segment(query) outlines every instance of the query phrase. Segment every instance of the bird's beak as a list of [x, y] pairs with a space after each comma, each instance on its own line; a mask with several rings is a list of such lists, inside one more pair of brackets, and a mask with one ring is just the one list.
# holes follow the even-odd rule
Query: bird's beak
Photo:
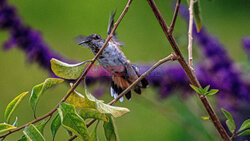
[[91, 41], [91, 39], [87, 39], [83, 41], [82, 40], [79, 44], [78, 42], [78, 45], [83, 45], [81, 44], [87, 43]]

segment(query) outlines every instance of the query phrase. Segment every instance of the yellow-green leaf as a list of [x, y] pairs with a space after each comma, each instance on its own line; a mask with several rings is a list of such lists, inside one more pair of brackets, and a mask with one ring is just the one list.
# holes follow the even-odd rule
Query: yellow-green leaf
[[58, 60], [53, 58], [50, 60], [51, 64], [51, 68], [54, 73], [59, 77], [66, 79], [77, 79], [82, 73], [84, 71], [85, 65], [84, 63], [73, 64], [69, 64]]
[[217, 89], [211, 89], [208, 93], [207, 91], [207, 95], [209, 95], [209, 96], [217, 94], [219, 90]]
[[102, 113], [95, 109], [89, 108], [82, 108], [78, 113], [84, 120], [90, 118], [92, 118], [106, 121], [107, 123], [108, 119], [104, 113]]
[[87, 97], [87, 99], [81, 94], [76, 91], [73, 91], [67, 99], [66, 102], [70, 104], [75, 106], [77, 108], [96, 108], [96, 103], [92, 101], [90, 101]]
[[109, 114], [107, 114], [107, 116], [109, 120], [108, 122], [104, 122], [103, 126], [104, 128], [105, 134], [107, 141], [119, 141], [118, 133], [115, 125], [113, 117]]
[[194, 18], [196, 26], [197, 32], [200, 32], [200, 30], [202, 26], [201, 18], [201, 14], [199, 0], [198, 0], [194, 1], [193, 7], [194, 17]]
[[250, 129], [248, 129], [244, 131], [237, 136], [250, 135]]
[[191, 84], [190, 83], [190, 87], [199, 94], [201, 94], [200, 88], [197, 87]]
[[86, 90], [85, 89], [85, 94], [87, 98], [88, 96], [88, 99], [95, 102], [96, 104], [96, 109], [102, 113], [108, 113], [113, 115], [111, 116], [118, 117], [119, 117], [129, 112], [130, 110], [126, 108], [115, 106], [113, 106], [106, 104], [101, 101], [97, 99], [91, 94]]
[[27, 139], [31, 141], [44, 141], [45, 139], [44, 138], [37, 128], [32, 124], [26, 127], [25, 128], [23, 132]]
[[13, 126], [9, 124], [4, 123], [0, 123], [0, 134], [5, 133], [3, 132], [9, 131], [16, 128], [16, 127]]
[[51, 128], [50, 126], [52, 134], [52, 140], [54, 141], [55, 137], [56, 134], [58, 130], [61, 125], [61, 119], [58, 113], [54, 118], [51, 124]]
[[24, 135], [17, 141], [27, 141], [27, 139], [25, 135]]
[[99, 141], [97, 134], [97, 129], [99, 122], [100, 121], [98, 121], [95, 127], [91, 133], [90, 135], [92, 140], [93, 141]]
[[51, 88], [51, 87], [63, 82], [64, 81], [63, 79], [53, 78], [49, 78], [44, 81], [44, 82], [33, 87], [30, 98], [29, 102], [30, 102], [32, 109], [35, 115], [36, 107], [36, 106], [40, 97], [47, 89]]
[[79, 137], [83, 140], [86, 141], [90, 141], [91, 139], [86, 126], [83, 119], [78, 115], [77, 115], [75, 110], [73, 106], [65, 103], [61, 103], [58, 109], [58, 112], [60, 116], [62, 125], [69, 130], [73, 132]]
[[206, 116], [205, 116], [200, 117], [204, 120], [209, 120], [210, 118]]
[[227, 118], [226, 123], [228, 127], [228, 128], [232, 134], [235, 130], [235, 124], [234, 120], [232, 116], [229, 112], [222, 108], [221, 109], [226, 117]]
[[244, 121], [239, 130], [240, 131], [244, 130], [248, 128], [250, 128], [250, 119], [248, 119]]
[[103, 101], [96, 99], [93, 95], [89, 93], [87, 89], [85, 89], [85, 93], [82, 95], [79, 93], [75, 91], [72, 93], [66, 101], [68, 103], [75, 106], [77, 108], [90, 108], [95, 109], [102, 113], [107, 113], [111, 114], [115, 117], [119, 117], [129, 112], [129, 109], [121, 107], [113, 106], [103, 103]]
[[41, 134], [43, 134], [44, 130], [45, 127], [49, 119], [45, 119], [43, 120], [38, 123], [36, 123], [35, 127], [38, 129]]
[[28, 92], [24, 92], [19, 95], [8, 104], [6, 109], [5, 112], [4, 116], [7, 123], [8, 123], [11, 116], [14, 111], [18, 105], [25, 95], [27, 95]]

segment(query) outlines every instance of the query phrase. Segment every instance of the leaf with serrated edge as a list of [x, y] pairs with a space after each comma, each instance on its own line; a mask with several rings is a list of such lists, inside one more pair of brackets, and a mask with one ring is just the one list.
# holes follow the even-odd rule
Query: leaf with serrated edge
[[250, 119], [248, 119], [244, 121], [239, 130], [240, 131], [244, 130], [248, 128], [250, 128]]
[[60, 116], [62, 125], [69, 130], [73, 132], [79, 137], [83, 140], [86, 141], [90, 141], [91, 139], [89, 135], [88, 131], [83, 119], [78, 115], [77, 115], [73, 106], [65, 103], [61, 103], [58, 109], [58, 112]]
[[0, 134], [5, 132], [8, 131], [9, 131], [16, 128], [16, 127], [13, 126], [9, 124], [4, 123], [0, 123]]
[[81, 75], [84, 70], [85, 66], [86, 65], [81, 63], [75, 64], [70, 64], [60, 61], [56, 59], [53, 58], [50, 60], [51, 64], [51, 68], [53, 72], [54, 72], [56, 76], [66, 79], [77, 79]]
[[56, 134], [58, 130], [61, 125], [61, 119], [59, 114], [57, 114], [52, 121], [51, 125], [50, 129], [51, 127], [52, 137], [53, 139], [52, 140], [54, 141], [55, 137]]
[[107, 114], [107, 116], [109, 120], [108, 122], [104, 122], [103, 126], [104, 128], [105, 134], [107, 141], [119, 141], [119, 139], [116, 127], [113, 119], [111, 115], [109, 114]]
[[29, 101], [31, 105], [33, 111], [35, 114], [36, 108], [36, 106], [40, 97], [45, 91], [53, 86], [55, 86], [55, 85], [63, 82], [64, 81], [63, 79], [53, 78], [49, 78], [44, 81], [44, 82], [33, 87]]
[[250, 135], [250, 129], [248, 129], [244, 131], [237, 136]]
[[108, 119], [104, 113], [102, 113], [95, 109], [89, 108], [82, 108], [78, 113], [84, 120], [90, 118], [92, 118], [102, 120], [107, 122], [108, 120]]
[[25, 128], [23, 132], [27, 139], [33, 141], [44, 141], [45, 139], [44, 138], [37, 128], [32, 124], [26, 127]]
[[226, 117], [227, 118], [226, 123], [228, 127], [228, 128], [232, 134], [235, 130], [235, 123], [233, 118], [231, 114], [225, 110], [226, 109], [221, 108], [222, 111]]
[[7, 123], [8, 123], [11, 116], [14, 111], [25, 95], [27, 95], [28, 92], [24, 92], [22, 93], [15, 98], [7, 105], [4, 116]]

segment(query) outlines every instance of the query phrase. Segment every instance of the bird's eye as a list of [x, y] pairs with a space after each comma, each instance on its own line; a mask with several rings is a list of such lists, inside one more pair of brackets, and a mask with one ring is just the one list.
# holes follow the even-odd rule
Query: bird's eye
[[96, 34], [94, 38], [96, 39], [100, 39], [101, 38], [97, 35]]

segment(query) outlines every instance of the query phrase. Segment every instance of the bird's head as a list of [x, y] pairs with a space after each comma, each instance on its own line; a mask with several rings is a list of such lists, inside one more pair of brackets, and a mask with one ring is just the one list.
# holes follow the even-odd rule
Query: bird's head
[[78, 43], [78, 45], [86, 45], [91, 48], [94, 47], [101, 47], [104, 42], [104, 41], [101, 37], [100, 35], [96, 34], [93, 34], [89, 35], [90, 36], [84, 38], [83, 40]]

